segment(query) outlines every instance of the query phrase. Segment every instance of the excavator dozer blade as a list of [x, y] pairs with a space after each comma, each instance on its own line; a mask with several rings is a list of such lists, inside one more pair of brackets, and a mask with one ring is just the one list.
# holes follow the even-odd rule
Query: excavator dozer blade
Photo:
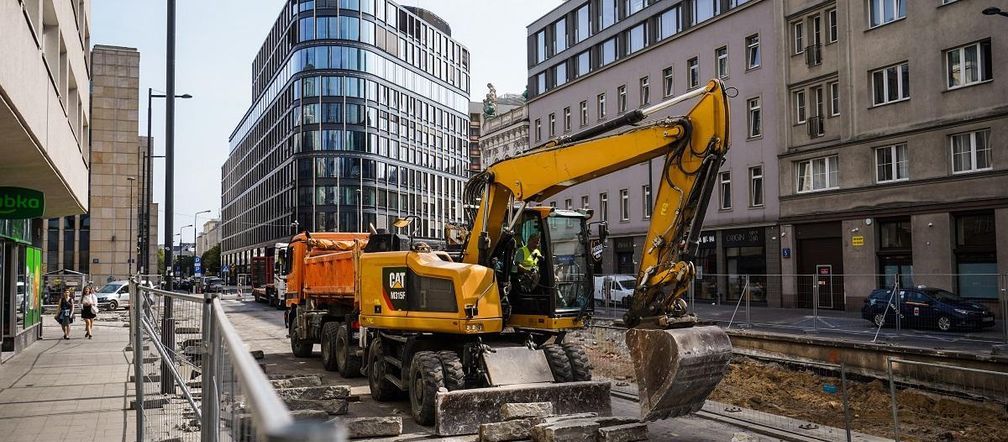
[[634, 365], [638, 385], [642, 420], [649, 421], [685, 415], [700, 410], [709, 394], [714, 390], [725, 374], [732, 356], [731, 343], [726, 333], [716, 326], [695, 326], [675, 329], [631, 329], [627, 331], [625, 337]]

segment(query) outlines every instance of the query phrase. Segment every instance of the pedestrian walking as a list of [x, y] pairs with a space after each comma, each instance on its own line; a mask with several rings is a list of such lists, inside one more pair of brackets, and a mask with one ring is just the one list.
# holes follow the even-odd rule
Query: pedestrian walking
[[82, 306], [82, 310], [81, 315], [85, 322], [85, 328], [86, 332], [85, 336], [89, 339], [93, 338], [93, 323], [97, 315], [98, 305], [97, 297], [94, 292], [94, 287], [89, 285], [84, 290], [81, 302]]
[[61, 325], [64, 335], [63, 339], [69, 339], [70, 329], [70, 325], [73, 321], [74, 317], [74, 304], [73, 289], [68, 287], [64, 292], [59, 304], [56, 319]]

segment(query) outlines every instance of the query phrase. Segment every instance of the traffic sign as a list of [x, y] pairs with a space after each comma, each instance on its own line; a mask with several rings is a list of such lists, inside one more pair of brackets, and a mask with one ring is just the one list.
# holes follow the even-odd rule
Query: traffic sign
[[194, 260], [194, 272], [195, 276], [200, 276], [202, 275], [201, 262], [201, 257], [195, 255]]

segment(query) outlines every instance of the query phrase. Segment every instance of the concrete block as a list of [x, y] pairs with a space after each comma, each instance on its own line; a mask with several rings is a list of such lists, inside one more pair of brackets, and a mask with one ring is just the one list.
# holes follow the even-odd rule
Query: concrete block
[[641, 422], [602, 427], [598, 428], [598, 436], [597, 440], [601, 442], [626, 442], [643, 441], [648, 440], [648, 432], [647, 425]]
[[402, 417], [360, 417], [356, 418], [341, 419], [336, 421], [344, 426], [350, 439], [374, 438], [379, 437], [392, 437], [399, 436], [402, 432], [403, 426]]
[[325, 386], [317, 386], [295, 387], [278, 389], [277, 392], [282, 399], [319, 400], [348, 399], [350, 392], [350, 387], [345, 385], [327, 385]]
[[275, 379], [270, 381], [274, 389], [282, 389], [300, 387], [322, 386], [320, 376], [299, 376], [283, 379]]
[[554, 414], [552, 402], [535, 402], [533, 403], [508, 403], [502, 405], [500, 413], [502, 418], [506, 420], [534, 417], [546, 417]]
[[600, 426], [597, 422], [591, 419], [571, 419], [549, 424], [544, 423], [533, 427], [531, 434], [533, 442], [578, 442], [595, 440]]
[[329, 418], [329, 414], [324, 410], [306, 409], [304, 410], [297, 410], [291, 412], [292, 417], [296, 420], [325, 420]]
[[481, 424], [479, 428], [479, 441], [484, 442], [496, 442], [526, 440], [530, 438], [532, 428], [542, 422], [542, 417], [529, 417], [499, 422]]
[[348, 399], [319, 400], [297, 399], [284, 399], [284, 402], [290, 410], [321, 410], [330, 415], [345, 415], [348, 410]]
[[478, 434], [480, 424], [502, 421], [501, 405], [509, 403], [551, 402], [555, 413], [568, 414], [590, 412], [603, 416], [611, 415], [610, 383], [601, 381], [588, 381], [557, 384], [526, 384], [451, 391], [438, 391], [435, 405], [438, 411], [434, 425], [436, 434], [440, 436], [449, 436], [469, 434]]
[[568, 420], [594, 418], [598, 417], [598, 414], [593, 412], [587, 412], [585, 413], [580, 413], [568, 414], [553, 416], [548, 417], [543, 419], [543, 423], [550, 424]]

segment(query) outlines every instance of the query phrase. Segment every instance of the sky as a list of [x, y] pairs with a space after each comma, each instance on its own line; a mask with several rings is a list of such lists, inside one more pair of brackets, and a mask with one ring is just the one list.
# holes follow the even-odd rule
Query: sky
[[[201, 215], [197, 225], [201, 226], [209, 216], [220, 217], [221, 166], [229, 153], [228, 138], [251, 103], [251, 63], [285, 0], [180, 0], [176, 8], [176, 94], [192, 94], [192, 99], [176, 100], [174, 229], [193, 224], [196, 211], [211, 210], [211, 215]], [[493, 83], [498, 93], [522, 93], [525, 89], [527, 69], [526, 49], [527, 25], [563, 2], [556, 0], [402, 0], [401, 5], [423, 7], [442, 17], [452, 28], [452, 36], [468, 48], [471, 54], [471, 101], [481, 101], [487, 93], [486, 83]], [[166, 1], [96, 0], [92, 4], [91, 43], [138, 48], [140, 55], [140, 135], [146, 135], [147, 88], [163, 93], [165, 87]], [[155, 99], [152, 120], [155, 155], [164, 154], [164, 100]], [[160, 204], [159, 239], [164, 242], [164, 163], [155, 159], [154, 200]], [[193, 228], [182, 230], [185, 240], [192, 241]]]

